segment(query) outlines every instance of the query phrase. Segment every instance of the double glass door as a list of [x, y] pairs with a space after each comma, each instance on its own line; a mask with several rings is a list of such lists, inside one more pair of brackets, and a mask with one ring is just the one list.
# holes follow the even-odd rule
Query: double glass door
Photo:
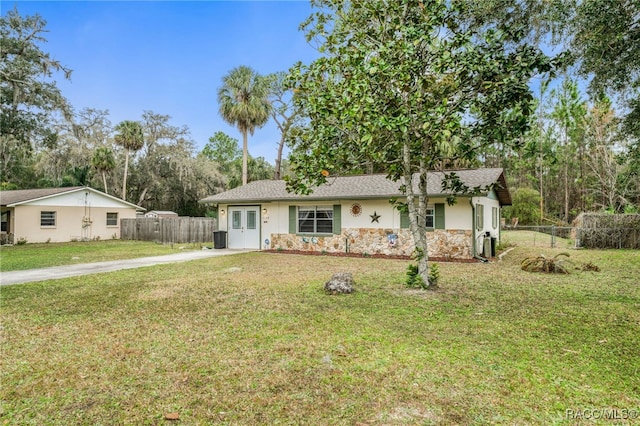
[[242, 249], [260, 249], [260, 233], [259, 210], [259, 206], [242, 206], [238, 207], [229, 207], [228, 240], [228, 244], [229, 248]]

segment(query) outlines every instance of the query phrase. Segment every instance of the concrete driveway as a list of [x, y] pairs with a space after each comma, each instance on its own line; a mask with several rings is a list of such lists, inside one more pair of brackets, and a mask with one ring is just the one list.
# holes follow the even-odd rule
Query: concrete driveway
[[147, 257], [132, 259], [101, 262], [69, 265], [46, 268], [28, 270], [5, 272], [0, 273], [0, 285], [3, 286], [31, 282], [65, 278], [75, 276], [129, 269], [162, 264], [182, 262], [217, 256], [229, 255], [248, 252], [253, 250], [212, 249], [208, 250], [190, 251], [167, 255]]

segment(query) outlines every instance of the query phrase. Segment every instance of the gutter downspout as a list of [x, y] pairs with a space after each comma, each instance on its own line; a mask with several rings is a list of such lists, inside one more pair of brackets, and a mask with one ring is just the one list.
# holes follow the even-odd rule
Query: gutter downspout
[[473, 197], [470, 197], [469, 202], [472, 209], [472, 258], [479, 260], [484, 263], [488, 263], [488, 259], [478, 255], [476, 252], [476, 222], [475, 224], [476, 219], [475, 208], [473, 202]]

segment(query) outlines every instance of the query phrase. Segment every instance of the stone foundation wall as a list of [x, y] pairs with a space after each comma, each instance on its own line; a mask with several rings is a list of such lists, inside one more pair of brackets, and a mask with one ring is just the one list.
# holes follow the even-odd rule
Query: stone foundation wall
[[[413, 239], [408, 229], [398, 229], [343, 228], [341, 235], [323, 236], [304, 236], [292, 234], [271, 234], [270, 243], [270, 249], [310, 251], [333, 253], [334, 252], [344, 252], [374, 255], [375, 254], [411, 256], [414, 250]], [[435, 230], [427, 233], [428, 247], [428, 256], [433, 257], [440, 257], [458, 259], [472, 258], [472, 249], [471, 244], [472, 232], [461, 230]]]

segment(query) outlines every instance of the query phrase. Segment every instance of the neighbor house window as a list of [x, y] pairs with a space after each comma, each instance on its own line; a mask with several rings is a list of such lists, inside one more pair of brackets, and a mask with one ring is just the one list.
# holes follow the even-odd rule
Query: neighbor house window
[[106, 225], [109, 226], [117, 226], [118, 224], [118, 213], [108, 213], [110, 212], [106, 213]]
[[478, 230], [482, 230], [484, 226], [484, 206], [481, 204], [477, 204], [476, 207], [476, 229]]
[[40, 218], [41, 223], [40, 227], [55, 227], [56, 225], [56, 212], [54, 211], [41, 211], [41, 220]]
[[499, 209], [496, 207], [492, 207], [492, 225], [493, 229], [497, 229], [498, 228], [499, 214]]
[[322, 233], [331, 234], [333, 231], [333, 206], [314, 206], [312, 207], [298, 207], [297, 224], [297, 232], [302, 233]]

